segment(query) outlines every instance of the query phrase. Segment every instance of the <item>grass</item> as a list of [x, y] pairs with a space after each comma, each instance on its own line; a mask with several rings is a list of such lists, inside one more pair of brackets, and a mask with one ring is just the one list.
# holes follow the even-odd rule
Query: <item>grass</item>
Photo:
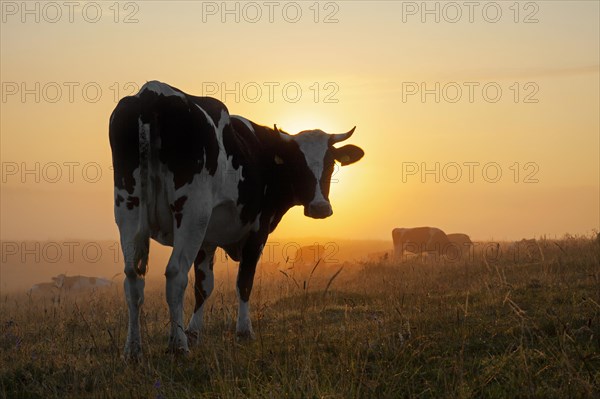
[[[308, 270], [258, 271], [252, 298], [252, 317], [257, 339], [251, 342], [237, 342], [234, 331], [237, 306], [232, 286], [234, 277], [216, 276], [216, 289], [207, 306], [206, 325], [200, 345], [193, 347], [189, 357], [176, 357], [165, 353], [169, 324], [163, 284], [148, 284], [142, 319], [144, 358], [140, 363], [125, 363], [121, 357], [127, 326], [127, 311], [121, 287], [84, 296], [64, 295], [54, 299], [14, 295], [3, 295], [0, 318], [0, 396], [8, 398], [98, 397], [121, 398], [386, 398], [598, 397], [600, 393], [600, 247], [596, 239], [567, 237], [560, 241], [541, 240], [542, 259], [498, 257], [491, 261], [478, 252], [468, 261], [450, 264], [392, 263], [345, 264], [338, 276], [332, 278], [342, 265], [312, 267]], [[186, 313], [189, 317], [193, 304], [191, 290], [187, 290]]]

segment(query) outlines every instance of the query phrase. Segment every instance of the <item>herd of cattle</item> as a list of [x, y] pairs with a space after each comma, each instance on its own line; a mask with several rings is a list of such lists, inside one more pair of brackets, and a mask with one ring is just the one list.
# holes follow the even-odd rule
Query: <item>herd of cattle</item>
[[[446, 262], [471, 260], [478, 243], [472, 241], [467, 234], [460, 233], [446, 234], [441, 229], [432, 227], [419, 227], [415, 228], [395, 228], [392, 232], [393, 250], [370, 253], [362, 257], [360, 261], [369, 263], [388, 262], [400, 262], [411, 260], [430, 262], [442, 261]], [[276, 262], [261, 259], [260, 265], [263, 270], [268, 272], [287, 271], [291, 270], [299, 273], [310, 272], [318, 263], [321, 268], [342, 263], [338, 247], [327, 247], [317, 244], [298, 247], [287, 259]], [[31, 294], [54, 295], [61, 293], [79, 293], [113, 286], [114, 282], [105, 278], [83, 276], [79, 275], [71, 276], [61, 274], [51, 278], [52, 282], [43, 282], [33, 285], [29, 291]], [[538, 241], [534, 239], [523, 239], [508, 244], [506, 249], [514, 260], [517, 255], [524, 261], [536, 261], [543, 260], [544, 254]], [[499, 243], [484, 243], [490, 244], [489, 248], [499, 251]], [[600, 234], [597, 240], [600, 245]]]
[[414, 228], [395, 228], [392, 232], [392, 237], [394, 248], [394, 259], [404, 259], [406, 252], [417, 255], [426, 254], [427, 256], [434, 254], [437, 258], [442, 257], [449, 260], [460, 260], [465, 258], [470, 252], [473, 246], [473, 243], [467, 234], [459, 233], [447, 234], [439, 228], [431, 227], [418, 227]]
[[[403, 261], [421, 257], [421, 260], [450, 263], [460, 261], [473, 261], [477, 259], [510, 260], [517, 262], [534, 262], [544, 260], [544, 252], [537, 239], [524, 239], [517, 241], [505, 243], [501, 246], [499, 242], [487, 242], [481, 243], [473, 242], [467, 234], [461, 233], [446, 234], [443, 230], [433, 227], [418, 227], [414, 228], [396, 228], [392, 230], [393, 250], [393, 260], [398, 261]], [[382, 255], [378, 254], [379, 260], [383, 260]], [[389, 254], [385, 252], [384, 257], [388, 258]]]

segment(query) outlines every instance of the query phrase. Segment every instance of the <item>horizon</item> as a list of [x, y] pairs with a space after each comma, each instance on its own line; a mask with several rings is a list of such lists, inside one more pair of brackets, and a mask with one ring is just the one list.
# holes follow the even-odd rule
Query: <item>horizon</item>
[[[4, 293], [24, 293], [35, 284], [50, 282], [53, 277], [63, 274], [70, 276], [78, 275], [99, 278], [105, 278], [117, 282], [123, 277], [123, 270], [121, 250], [118, 240], [85, 240], [69, 239], [69, 241], [50, 240], [46, 241], [16, 241], [4, 240], [0, 241], [2, 247], [0, 265], [0, 291]], [[285, 240], [269, 239], [257, 264], [257, 273], [272, 273], [278, 270], [287, 270], [306, 267], [306, 261], [310, 266], [320, 264], [319, 275], [329, 275], [342, 266], [347, 271], [357, 270], [375, 262], [388, 262], [397, 266], [413, 258], [407, 252], [403, 262], [393, 261], [394, 247], [392, 240], [375, 240], [333, 239], [324, 237], [308, 237]], [[462, 259], [458, 262], [477, 264], [482, 254], [486, 254], [491, 262], [527, 258], [530, 244], [526, 242], [526, 247], [519, 249], [513, 245], [519, 242], [497, 240], [489, 241], [473, 240], [473, 245], [469, 252], [469, 260]], [[169, 258], [170, 248], [152, 241], [150, 251], [149, 270], [145, 277], [155, 282], [165, 280], [164, 272]], [[564, 236], [560, 238], [537, 238], [535, 246], [544, 252], [564, 247], [568, 249], [570, 240], [576, 243], [597, 241], [596, 236], [574, 237]], [[233, 280], [238, 263], [229, 258], [222, 249], [217, 249], [214, 260], [214, 271], [220, 281], [224, 273], [229, 276], [227, 281]], [[450, 258], [437, 266], [451, 265], [457, 261]], [[562, 242], [555, 246], [550, 244]], [[193, 274], [193, 268], [188, 273]]]
[[[584, 238], [594, 238], [600, 231], [596, 229], [590, 229], [588, 232], [576, 233], [567, 232], [556, 234], [543, 234], [516, 238], [494, 237], [491, 236], [486, 238], [468, 235], [473, 241], [482, 242], [515, 242], [523, 239], [558, 240], [569, 237]], [[305, 242], [313, 240], [318, 242], [335, 241], [354, 241], [367, 242], [372, 241], [377, 242], [388, 241], [392, 242], [391, 229], [388, 238], [384, 237], [344, 237], [322, 236], [316, 235], [312, 236], [308, 235], [304, 236], [279, 236], [274, 233], [270, 235], [268, 241]], [[0, 237], [0, 242], [64, 242], [71, 240], [91, 242], [119, 242], [118, 235], [114, 237], [88, 237], [84, 236], [78, 237], [71, 237], [67, 236], [63, 237], [30, 238], [16, 237]], [[440, 227], [438, 226], [395, 226], [395, 228]], [[458, 231], [443, 231], [448, 234], [459, 233], [465, 233]], [[153, 239], [150, 239], [156, 244], [161, 245]]]

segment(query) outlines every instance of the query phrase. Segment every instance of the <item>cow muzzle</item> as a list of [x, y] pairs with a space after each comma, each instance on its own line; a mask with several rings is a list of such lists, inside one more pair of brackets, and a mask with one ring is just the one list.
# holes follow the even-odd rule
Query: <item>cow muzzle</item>
[[306, 207], [304, 212], [306, 216], [317, 219], [322, 219], [331, 216], [333, 213], [331, 205], [328, 201], [316, 201], [312, 202]]

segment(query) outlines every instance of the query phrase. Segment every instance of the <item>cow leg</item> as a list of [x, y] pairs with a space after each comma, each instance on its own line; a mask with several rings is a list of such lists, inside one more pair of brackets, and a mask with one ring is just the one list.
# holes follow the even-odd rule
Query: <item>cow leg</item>
[[124, 289], [129, 311], [129, 317], [127, 338], [124, 352], [126, 358], [138, 358], [141, 354], [141, 346], [140, 323], [139, 317], [140, 313], [140, 308], [144, 301], [144, 291], [145, 281], [142, 277], [138, 276], [132, 262], [127, 262], [125, 269], [126, 277], [124, 283]]
[[195, 280], [194, 288], [195, 298], [195, 303], [194, 312], [191, 318], [186, 332], [189, 339], [197, 340], [201, 331], [203, 324], [203, 318], [204, 304], [213, 291], [214, 285], [214, 279], [213, 268], [215, 247], [203, 247], [198, 253], [194, 262]]
[[[189, 269], [202, 242], [195, 244], [190, 243], [182, 247], [175, 247], [168, 263], [165, 274], [166, 278], [166, 297], [170, 312], [171, 326], [168, 348], [168, 352], [181, 353], [185, 353], [189, 352], [187, 338], [184, 332], [183, 313], [183, 301], [184, 295], [188, 282], [188, 275]], [[195, 247], [194, 249], [189, 247]]]
[[[121, 229], [121, 241], [125, 262], [124, 272], [126, 276], [124, 282], [124, 290], [129, 312], [128, 330], [124, 352], [125, 357], [135, 359], [141, 357], [140, 313], [140, 309], [144, 301], [144, 291], [145, 281], [143, 275], [146, 269], [140, 270], [140, 254], [147, 259], [148, 243], [136, 239], [140, 236], [132, 231], [123, 231], [127, 229]], [[136, 222], [129, 225], [137, 226]]]
[[[125, 358], [139, 359], [142, 353], [140, 327], [140, 309], [144, 301], [144, 289], [145, 283], [144, 276], [147, 264], [149, 247], [149, 233], [139, 229], [141, 216], [138, 208], [129, 209], [124, 203], [115, 203], [115, 218], [119, 228], [121, 248], [123, 252], [125, 265], [124, 270], [125, 277], [124, 284], [124, 291], [128, 308], [128, 329], [124, 352]], [[132, 196], [140, 196], [139, 188], [137, 186]], [[62, 282], [64, 286], [64, 276]]]
[[[165, 272], [166, 280], [166, 297], [170, 312], [171, 324], [170, 337], [168, 347], [168, 352], [183, 353], [189, 352], [188, 344], [184, 329], [183, 314], [183, 300], [188, 281], [188, 272], [202, 245], [207, 227], [209, 216], [200, 212], [194, 212], [193, 208], [187, 212], [184, 207], [181, 225], [175, 232], [173, 251], [171, 255]], [[207, 206], [198, 206], [196, 210], [211, 209]]]
[[255, 235], [251, 235], [243, 248], [237, 278], [237, 295], [239, 302], [238, 316], [236, 326], [236, 333], [238, 337], [243, 338], [254, 339], [254, 334], [250, 317], [249, 302], [257, 262], [260, 257], [264, 244], [264, 240], [258, 239]]

